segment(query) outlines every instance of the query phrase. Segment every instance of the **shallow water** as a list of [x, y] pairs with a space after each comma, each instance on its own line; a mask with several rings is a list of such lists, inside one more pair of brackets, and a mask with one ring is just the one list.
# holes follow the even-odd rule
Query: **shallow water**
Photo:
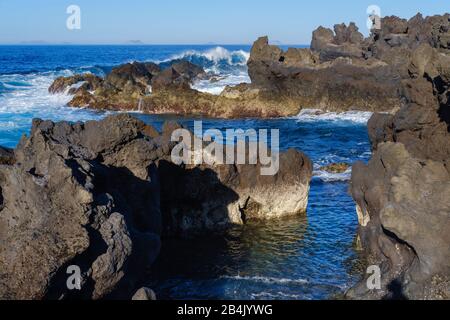
[[[314, 112], [304, 112], [297, 117], [282, 119], [254, 120], [222, 120], [204, 119], [203, 128], [279, 129], [281, 149], [296, 148], [306, 153], [314, 161], [315, 175], [312, 182], [307, 216], [287, 220], [249, 225], [232, 229], [226, 235], [188, 241], [165, 240], [161, 256], [149, 279], [149, 284], [161, 299], [324, 299], [339, 296], [359, 279], [361, 260], [353, 245], [357, 227], [357, 219], [353, 202], [348, 193], [348, 182], [351, 171], [341, 174], [331, 174], [321, 171], [319, 167], [335, 162], [352, 163], [357, 160], [367, 161], [370, 156], [370, 148], [367, 135], [366, 122], [369, 115], [364, 113], [330, 114], [317, 116]], [[55, 120], [82, 121], [102, 118], [110, 113], [65, 107], [70, 98], [66, 95], [49, 95], [47, 89], [57, 76], [89, 71], [98, 74], [106, 72], [114, 65], [132, 60], [164, 62], [171, 59], [184, 58], [202, 65], [210, 71], [217, 72], [224, 80], [220, 83], [196, 83], [205, 91], [215, 92], [227, 84], [248, 80], [245, 65], [249, 47], [235, 46], [220, 48], [207, 46], [0, 46], [0, 145], [15, 147], [22, 134], [28, 133], [33, 117]], [[171, 116], [152, 116], [135, 113], [138, 117], [160, 129], [164, 120], [177, 119], [188, 127], [193, 128], [193, 119], [178, 118]]]

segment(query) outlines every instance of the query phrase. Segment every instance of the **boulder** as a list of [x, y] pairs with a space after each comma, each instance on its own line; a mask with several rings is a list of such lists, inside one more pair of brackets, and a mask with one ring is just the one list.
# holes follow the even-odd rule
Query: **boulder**
[[140, 289], [133, 295], [132, 300], [137, 301], [155, 301], [156, 299], [156, 294], [150, 289], [145, 287]]
[[[241, 164], [231, 165], [220, 164], [212, 165], [188, 165], [182, 168], [166, 162], [160, 163], [161, 176], [166, 178], [161, 180], [161, 201], [167, 234], [188, 237], [216, 230], [224, 230], [233, 225], [240, 225], [257, 220], [274, 220], [304, 214], [307, 208], [310, 182], [312, 174], [312, 163], [307, 156], [298, 151], [292, 149], [279, 155], [279, 170], [276, 174], [265, 176], [261, 174], [262, 165]], [[215, 158], [207, 153], [203, 156]]]

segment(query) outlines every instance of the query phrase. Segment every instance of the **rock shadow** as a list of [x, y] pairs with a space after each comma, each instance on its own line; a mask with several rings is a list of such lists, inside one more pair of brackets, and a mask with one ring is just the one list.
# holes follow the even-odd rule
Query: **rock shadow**
[[172, 236], [191, 237], [203, 234], [208, 231], [225, 229], [229, 227], [233, 224], [229, 216], [228, 206], [233, 203], [239, 200], [238, 194], [221, 182], [216, 172], [210, 169], [202, 169], [197, 167], [192, 169], [188, 169], [182, 166], [179, 166], [167, 161], [160, 161], [158, 168], [158, 174], [160, 178], [161, 194], [161, 207], [163, 231], [163, 236]]

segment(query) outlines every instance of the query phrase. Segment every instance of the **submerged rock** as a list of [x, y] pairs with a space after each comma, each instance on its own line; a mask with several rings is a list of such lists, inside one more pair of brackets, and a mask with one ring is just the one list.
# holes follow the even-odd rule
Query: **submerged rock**
[[332, 164], [325, 166], [324, 166], [319, 169], [330, 173], [343, 173], [347, 171], [350, 167], [350, 165], [345, 163], [332, 163]]
[[[422, 44], [411, 54], [411, 62], [408, 67], [411, 78], [404, 83], [404, 91], [405, 104], [394, 116], [384, 115], [374, 115], [368, 125], [374, 153], [368, 165], [359, 162], [353, 166], [352, 185], [352, 194], [357, 204], [357, 209], [360, 226], [360, 239], [369, 256], [369, 264], [378, 265], [382, 271], [382, 290], [369, 290], [364, 282], [350, 291], [349, 296], [359, 298], [450, 299], [450, 223], [450, 103], [450, 55], [439, 53], [438, 48], [433, 48], [428, 44]], [[394, 28], [403, 30], [402, 23]]]
[[[150, 266], [159, 253], [161, 234], [187, 236], [218, 230], [254, 219], [271, 219], [305, 212], [312, 169], [310, 159], [294, 149], [280, 155], [280, 170], [275, 176], [260, 177], [261, 164], [249, 165], [177, 165], [172, 162], [171, 152], [176, 145], [170, 138], [173, 131], [181, 127], [175, 124], [166, 124], [161, 134], [141, 121], [126, 114], [118, 114], [97, 122], [75, 123], [34, 120], [30, 136], [22, 138], [14, 153], [14, 160], [0, 165], [0, 299], [126, 298], [131, 296], [146, 268]], [[68, 270], [80, 270], [81, 291], [67, 288]], [[0, 149], [2, 154], [11, 155], [9, 150]]]

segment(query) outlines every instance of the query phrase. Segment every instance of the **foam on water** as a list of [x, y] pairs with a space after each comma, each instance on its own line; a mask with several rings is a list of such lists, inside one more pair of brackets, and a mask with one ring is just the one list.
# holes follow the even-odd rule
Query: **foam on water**
[[64, 94], [49, 94], [48, 88], [56, 77], [61, 76], [68, 76], [74, 74], [68, 70], [63, 71], [23, 74], [18, 74], [0, 75], [0, 85], [7, 87], [9, 90], [0, 94], [0, 145], [14, 147], [22, 134], [30, 132], [32, 118], [39, 118], [57, 121], [65, 120], [74, 122], [77, 121], [84, 121], [102, 118], [106, 113], [93, 111], [85, 109], [73, 108], [67, 107], [67, 103], [71, 100], [71, 96]]
[[240, 281], [244, 281], [261, 282], [267, 284], [304, 284], [308, 283], [308, 280], [304, 279], [299, 279], [277, 278], [272, 277], [254, 276], [243, 276], [237, 275], [239, 276], [223, 276], [222, 279], [226, 279]]
[[192, 88], [202, 92], [210, 93], [211, 94], [218, 95], [222, 93], [226, 86], [231, 86], [236, 85], [242, 83], [251, 83], [250, 79], [246, 71], [236, 75], [231, 75], [220, 77], [216, 80], [210, 81], [212, 80], [202, 80], [195, 82], [192, 86]]
[[367, 123], [370, 118], [373, 114], [372, 112], [356, 111], [349, 111], [340, 113], [334, 112], [324, 112], [318, 109], [304, 109], [295, 117], [299, 122], [318, 121], [347, 121], [357, 123]]
[[189, 50], [177, 55], [174, 55], [170, 58], [161, 62], [162, 65], [179, 60], [185, 60], [201, 66], [205, 69], [205, 71], [211, 74], [212, 78], [208, 80], [201, 80], [194, 83], [193, 88], [199, 91], [219, 95], [225, 87], [231, 85], [236, 85], [242, 83], [250, 83], [250, 79], [247, 70], [247, 62], [250, 56], [249, 52], [242, 50], [230, 51], [222, 47], [216, 47], [205, 51]]
[[337, 182], [349, 181], [351, 179], [351, 175], [352, 171], [351, 168], [349, 169], [343, 173], [332, 173], [322, 170], [314, 170], [313, 175], [313, 179], [318, 179], [326, 183]]

